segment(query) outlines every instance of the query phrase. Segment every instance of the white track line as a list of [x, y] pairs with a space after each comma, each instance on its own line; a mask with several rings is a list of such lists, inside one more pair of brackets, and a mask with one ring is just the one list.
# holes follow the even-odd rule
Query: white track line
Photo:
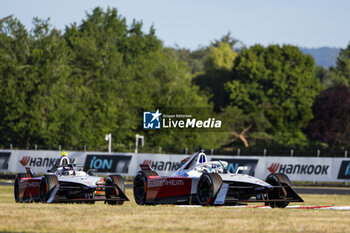
[[[292, 209], [313, 209], [330, 210], [343, 210], [350, 211], [350, 206], [300, 206], [294, 205], [296, 206], [288, 206], [285, 208]], [[222, 208], [250, 208], [269, 209], [273, 209], [269, 206], [252, 206], [246, 205], [248, 206], [243, 205], [239, 206], [219, 206]], [[184, 208], [198, 208], [203, 206], [195, 205], [178, 205], [175, 207]]]

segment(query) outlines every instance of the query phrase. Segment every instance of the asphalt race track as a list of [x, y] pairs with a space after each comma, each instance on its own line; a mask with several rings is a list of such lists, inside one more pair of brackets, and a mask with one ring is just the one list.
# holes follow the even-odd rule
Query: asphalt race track
[[310, 187], [294, 187], [294, 189], [297, 193], [302, 194], [317, 194], [336, 195], [350, 195], [350, 187], [349, 189], [345, 188], [328, 188]]
[[[330, 210], [350, 211], [350, 206], [303, 206], [294, 205], [290, 206], [287, 206], [286, 209], [311, 209]], [[220, 208], [250, 208], [269, 209], [273, 209], [269, 206], [257, 206], [241, 205], [237, 205], [235, 206], [220, 206]], [[175, 207], [184, 208], [200, 208], [203, 206], [196, 205], [198, 206], [192, 205], [179, 205]]]

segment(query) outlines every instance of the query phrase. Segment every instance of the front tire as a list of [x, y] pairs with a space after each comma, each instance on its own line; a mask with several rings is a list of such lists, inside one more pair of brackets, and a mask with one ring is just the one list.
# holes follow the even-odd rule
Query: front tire
[[197, 199], [200, 205], [206, 206], [209, 205], [214, 205], [215, 198], [223, 183], [221, 178], [219, 174], [213, 173], [206, 173], [202, 174], [198, 182], [197, 187]]
[[[125, 193], [125, 189], [124, 180], [121, 175], [109, 175], [106, 181], [107, 186], [108, 185], [117, 185], [123, 193]], [[106, 198], [117, 197], [119, 196], [119, 190], [116, 188], [108, 188], [105, 190]], [[122, 200], [109, 200], [108, 199], [107, 204], [112, 205], [123, 205], [124, 201]]]
[[[268, 199], [285, 199], [287, 196], [287, 192], [283, 186], [283, 184], [287, 184], [287, 185], [291, 186], [291, 183], [289, 179], [285, 174], [281, 173], [274, 173], [269, 175], [266, 179], [266, 182], [274, 186], [281, 186], [279, 187], [274, 187], [272, 191], [267, 194], [268, 195]], [[268, 205], [273, 208], [277, 207], [278, 208], [284, 208], [288, 206], [290, 202], [286, 201], [281, 201], [279, 202], [266, 202], [265, 205]]]

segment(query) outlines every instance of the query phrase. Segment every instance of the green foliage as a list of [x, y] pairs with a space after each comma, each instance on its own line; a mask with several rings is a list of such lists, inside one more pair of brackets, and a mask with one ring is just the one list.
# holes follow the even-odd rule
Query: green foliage
[[265, 129], [275, 137], [277, 142], [286, 145], [306, 145], [307, 141], [305, 136], [301, 131], [312, 117], [311, 106], [320, 89], [319, 81], [314, 78], [314, 62], [311, 56], [302, 54], [297, 47], [286, 45], [280, 47], [276, 45], [272, 45], [265, 48], [259, 45], [256, 45], [248, 49], [243, 49], [239, 56], [236, 58], [232, 75], [232, 81], [225, 86], [230, 93], [231, 104], [243, 110], [245, 114], [261, 112], [270, 123], [272, 129]]
[[126, 24], [126, 20], [117, 14], [116, 9], [108, 9], [106, 13], [97, 7], [80, 26], [67, 28], [65, 37], [72, 50], [72, 58], [71, 63], [74, 67], [73, 77], [82, 85], [88, 87], [86, 94], [80, 97], [80, 101], [86, 109], [82, 137], [91, 136], [85, 143], [97, 147], [107, 144], [103, 141], [103, 135], [111, 131], [117, 141], [116, 150], [130, 150], [130, 145], [133, 145], [135, 133], [146, 134], [147, 145], [151, 147], [160, 146], [166, 149], [174, 145], [175, 140], [180, 148], [194, 147], [193, 143], [198, 144], [201, 139], [193, 135], [194, 141], [189, 143], [185, 141], [184, 135], [179, 132], [169, 133], [165, 132], [143, 131], [142, 126], [142, 110], [154, 110], [165, 107], [192, 106], [207, 106], [206, 100], [199, 96], [196, 89], [191, 83], [191, 76], [185, 64], [179, 61], [167, 50], [162, 48], [161, 42], [157, 39], [153, 27], [147, 35], [142, 32], [142, 23], [134, 21], [129, 28]]
[[244, 45], [240, 42], [240, 41], [232, 36], [231, 37], [231, 32], [228, 32], [219, 39], [221, 40], [213, 40], [215, 41], [211, 43], [212, 48], [213, 47], [220, 47], [220, 45], [225, 44], [229, 45], [232, 50], [236, 50], [237, 49], [236, 47]]
[[341, 49], [338, 57], [336, 63], [336, 67], [331, 69], [339, 78], [342, 81], [338, 86], [344, 85], [349, 86], [350, 80], [350, 42], [347, 47], [348, 48], [342, 49]]
[[[17, 20], [9, 20], [7, 27], [2, 28], [0, 43], [1, 55], [0, 61], [1, 71], [1, 98], [0, 103], [1, 113], [1, 128], [2, 132], [1, 139], [2, 144], [15, 143], [18, 145], [27, 146], [35, 144], [40, 144], [44, 141], [51, 143], [55, 142], [51, 130], [56, 130], [47, 126], [47, 122], [51, 120], [55, 121], [57, 116], [55, 111], [57, 103], [54, 98], [58, 90], [62, 92], [66, 91], [64, 84], [64, 80], [69, 76], [69, 68], [66, 63], [67, 53], [65, 44], [57, 30], [49, 30], [48, 21], [42, 21], [34, 19], [35, 29], [29, 34]], [[62, 100], [57, 99], [58, 102]]]
[[213, 46], [210, 49], [208, 57], [206, 63], [206, 68], [208, 71], [213, 70], [226, 70], [230, 71], [232, 69], [234, 60], [237, 56], [237, 52], [233, 51], [231, 47], [228, 43], [222, 42], [220, 43], [219, 43], [217, 47]]
[[[194, 51], [177, 48], [164, 48], [162, 42], [157, 37], [152, 26], [147, 33], [142, 30], [142, 22], [134, 21], [128, 25], [125, 18], [120, 15], [116, 9], [106, 9], [96, 8], [78, 24], [69, 24], [63, 33], [51, 27], [48, 20], [34, 19], [33, 29], [28, 32], [19, 21], [9, 18], [0, 21], [0, 146], [7, 147], [11, 143], [21, 148], [25, 147], [33, 148], [34, 144], [53, 149], [61, 145], [66, 149], [81, 149], [86, 144], [89, 150], [107, 150], [107, 144], [104, 140], [104, 134], [113, 133], [113, 150], [124, 151], [133, 151], [136, 132], [145, 136], [146, 144], [144, 150], [156, 152], [159, 146], [165, 151], [181, 152], [185, 147], [192, 151], [198, 146], [209, 148], [253, 146], [271, 144], [287, 146], [306, 146], [308, 141], [303, 131], [313, 116], [311, 107], [321, 88], [325, 88], [350, 84], [350, 45], [340, 53], [336, 67], [330, 70], [316, 67], [311, 56], [302, 54], [297, 47], [287, 45], [281, 46], [273, 45], [266, 47], [258, 45], [237, 50], [238, 40], [234, 39], [229, 33], [207, 46]], [[187, 114], [192, 110], [205, 117], [214, 117], [223, 121], [224, 127], [220, 132], [175, 129], [169, 130], [144, 130], [142, 123], [142, 111], [154, 111], [158, 109]]]
[[[223, 138], [223, 147], [240, 147], [255, 146], [258, 144], [270, 144], [275, 141], [272, 135], [269, 135], [266, 131], [272, 127], [269, 122], [264, 115], [260, 112], [256, 112], [246, 113], [241, 109], [235, 106], [227, 106], [220, 114], [221, 119], [225, 122], [226, 127], [225, 129], [227, 133]], [[247, 140], [247, 144], [246, 146], [242, 140]]]
[[315, 118], [311, 120], [306, 131], [310, 139], [314, 141], [318, 141], [331, 146], [348, 146], [350, 138], [350, 93], [349, 89], [345, 86], [340, 86], [335, 88], [330, 88], [323, 91], [321, 93], [317, 98], [313, 107], [313, 111]]
[[191, 51], [188, 49], [176, 47], [177, 48], [166, 48], [167, 52], [172, 54], [172, 56], [176, 58], [176, 60], [180, 62], [184, 62], [187, 64], [188, 68], [193, 75], [194, 76], [201, 74], [205, 71], [205, 63], [207, 59], [209, 53], [209, 49], [207, 47], [203, 47], [198, 49], [194, 51]]
[[320, 80], [322, 87], [326, 89], [329, 88], [345, 85], [348, 86], [348, 81], [344, 76], [340, 76], [335, 73], [334, 71], [326, 69], [321, 66], [317, 66], [315, 71], [316, 77], [316, 78]]
[[0, 145], [7, 146], [11, 143], [18, 146], [32, 147], [35, 143], [45, 148], [56, 148], [59, 144], [65, 148], [80, 149], [86, 144], [90, 150], [104, 150], [107, 146], [103, 136], [108, 133], [112, 133], [114, 150], [129, 151], [133, 148], [135, 133], [145, 134], [148, 147], [162, 146], [165, 150], [174, 147], [174, 140], [181, 149], [187, 147], [192, 149], [202, 142], [215, 143], [210, 137], [194, 132], [164, 132], [144, 131], [142, 127], [142, 110], [153, 110], [166, 107], [208, 107], [207, 100], [198, 94], [198, 89], [192, 83], [192, 76], [186, 64], [178, 60], [168, 49], [164, 49], [161, 42], [155, 35], [155, 30], [151, 27], [148, 34], [142, 31], [142, 22], [133, 21], [132, 25], [127, 25], [125, 18], [119, 15], [116, 9], [103, 10], [97, 7], [79, 25], [73, 24], [67, 27], [63, 35], [55, 29], [51, 29], [48, 21], [34, 20], [34, 27], [30, 33], [17, 21], [13, 20], [3, 27], [0, 37], [1, 98], [0, 103], [1, 131]]
[[209, 49], [209, 53], [205, 62], [205, 72], [195, 77], [194, 82], [199, 85], [202, 91], [206, 92], [208, 96], [211, 96], [210, 101], [214, 103], [215, 112], [219, 112], [223, 108], [229, 104], [229, 97], [227, 92], [225, 89], [225, 85], [230, 79], [230, 73], [232, 68], [234, 64], [234, 61], [238, 54], [232, 49], [231, 45], [225, 42], [218, 42], [212, 45]]

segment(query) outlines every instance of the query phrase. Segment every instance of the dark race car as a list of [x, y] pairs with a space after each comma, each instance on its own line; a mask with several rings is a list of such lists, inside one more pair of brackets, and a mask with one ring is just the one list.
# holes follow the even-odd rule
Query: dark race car
[[273, 207], [285, 208], [290, 202], [303, 202], [303, 199], [292, 189], [291, 184], [288, 178], [285, 174], [278, 173], [270, 174], [265, 181], [245, 174], [238, 174], [239, 170], [248, 169], [245, 167], [239, 167], [235, 174], [230, 173], [226, 170], [227, 162], [221, 161], [214, 161], [208, 162], [206, 156], [203, 151], [198, 151], [192, 157], [182, 161], [182, 165], [171, 177], [161, 177], [146, 164], [140, 164], [141, 171], [139, 171], [134, 179], [134, 196], [136, 203], [140, 205], [149, 204], [188, 204], [211, 205], [235, 205], [239, 203], [254, 202], [262, 202]]
[[15, 202], [38, 202], [53, 203], [68, 202], [89, 203], [93, 203], [96, 201], [104, 201], [109, 204], [116, 205], [116, 204], [120, 205], [124, 203], [124, 201], [129, 201], [125, 194], [124, 181], [120, 175], [110, 175], [105, 179], [101, 177], [92, 176], [91, 172], [87, 172], [83, 171], [82, 166], [78, 166], [69, 162], [68, 156], [62, 156], [50, 170], [44, 176], [35, 176], [32, 172], [30, 168], [26, 168], [26, 173], [18, 173], [15, 180], [14, 187]]

